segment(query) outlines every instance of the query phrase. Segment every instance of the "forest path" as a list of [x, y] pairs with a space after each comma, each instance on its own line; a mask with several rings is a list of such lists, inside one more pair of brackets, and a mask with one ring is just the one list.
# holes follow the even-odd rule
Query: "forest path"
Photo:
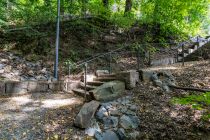
[[[83, 99], [79, 97], [72, 94], [56, 93], [34, 93], [36, 94], [21, 95], [23, 96], [4, 98], [0, 98], [0, 139], [7, 140], [13, 139], [20, 140], [32, 140], [34, 139], [39, 140], [47, 139], [51, 135], [59, 136], [55, 134], [67, 133], [67, 131], [71, 130], [72, 124], [76, 110], [83, 102]], [[68, 132], [68, 134], [72, 135]]]

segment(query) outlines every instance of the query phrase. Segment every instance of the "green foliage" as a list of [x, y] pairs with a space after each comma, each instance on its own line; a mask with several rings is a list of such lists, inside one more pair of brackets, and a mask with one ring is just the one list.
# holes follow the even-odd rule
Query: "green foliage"
[[206, 92], [208, 93], [204, 93], [200, 95], [190, 95], [183, 98], [174, 98], [172, 102], [174, 103], [183, 104], [181, 105], [189, 104], [187, 105], [192, 105], [193, 108], [200, 108], [210, 105], [210, 92]]
[[203, 1], [197, 0], [169, 0], [165, 1], [161, 0], [143, 0], [141, 4], [142, 18], [143, 22], [147, 23], [160, 24], [161, 26], [161, 31], [165, 34], [178, 33], [182, 33], [187, 34], [194, 35], [198, 33], [203, 33], [200, 31], [203, 21], [209, 17], [207, 17], [208, 5], [209, 1], [207, 0], [201, 0]]
[[204, 93], [200, 95], [191, 95], [181, 98], [174, 98], [170, 101], [174, 104], [189, 105], [193, 106], [191, 107], [198, 110], [208, 109], [206, 110], [208, 111], [204, 114], [203, 113], [202, 119], [205, 120], [209, 121], [210, 117], [210, 110], [208, 110], [209, 106], [210, 106], [210, 92], [206, 92], [208, 93]]
[[[117, 26], [125, 29], [126, 30], [130, 28], [137, 21], [150, 26], [150, 28], [147, 28], [148, 31], [145, 38], [145, 42], [164, 42], [166, 37], [176, 35], [186, 36], [198, 34], [202, 35], [209, 32], [210, 24], [209, 16], [210, 16], [209, 8], [210, 0], [166, 0], [132, 0], [132, 9], [125, 14], [125, 0], [108, 0], [108, 6], [104, 6], [101, 0], [72, 0], [68, 1], [64, 0], [61, 0], [61, 13], [62, 17], [76, 18], [81, 17], [88, 16], [101, 17], [113, 23]], [[2, 0], [0, 3], [0, 27], [11, 26], [27, 26], [32, 24], [36, 24], [45, 23], [56, 20], [57, 4], [57, 0]], [[155, 41], [154, 38], [159, 38]]]

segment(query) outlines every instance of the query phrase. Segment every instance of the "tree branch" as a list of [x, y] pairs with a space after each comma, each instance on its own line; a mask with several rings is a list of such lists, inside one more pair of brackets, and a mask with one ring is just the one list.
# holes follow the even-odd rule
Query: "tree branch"
[[171, 85], [169, 85], [169, 87], [177, 89], [188, 90], [192, 91], [205, 92], [210, 92], [210, 89], [202, 89], [189, 87], [182, 87]]

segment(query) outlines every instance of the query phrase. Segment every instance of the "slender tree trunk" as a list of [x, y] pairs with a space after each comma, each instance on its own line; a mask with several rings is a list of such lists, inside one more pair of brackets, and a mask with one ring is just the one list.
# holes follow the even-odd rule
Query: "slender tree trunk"
[[107, 8], [109, 7], [109, 0], [102, 0], [104, 7]]
[[63, 15], [64, 15], [65, 9], [64, 4], [65, 0], [61, 0], [61, 4], [60, 2], [61, 5], [60, 10], [60, 14]]
[[130, 12], [132, 8], [132, 0], [126, 0], [125, 7], [124, 15], [125, 14], [126, 16], [126, 13]]
[[81, 15], [85, 17], [86, 17], [86, 10], [87, 12], [86, 6], [87, 0], [81, 0], [82, 2], [81, 11]]

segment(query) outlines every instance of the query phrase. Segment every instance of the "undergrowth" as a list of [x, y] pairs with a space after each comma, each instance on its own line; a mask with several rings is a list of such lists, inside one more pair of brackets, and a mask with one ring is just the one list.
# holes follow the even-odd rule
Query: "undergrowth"
[[204, 120], [206, 120], [210, 119], [210, 109], [209, 111], [210, 105], [210, 92], [208, 92], [198, 95], [190, 95], [180, 98], [173, 98], [172, 101], [173, 104], [187, 105], [191, 105], [193, 109], [200, 110], [206, 109], [207, 111], [207, 112], [203, 117]]

